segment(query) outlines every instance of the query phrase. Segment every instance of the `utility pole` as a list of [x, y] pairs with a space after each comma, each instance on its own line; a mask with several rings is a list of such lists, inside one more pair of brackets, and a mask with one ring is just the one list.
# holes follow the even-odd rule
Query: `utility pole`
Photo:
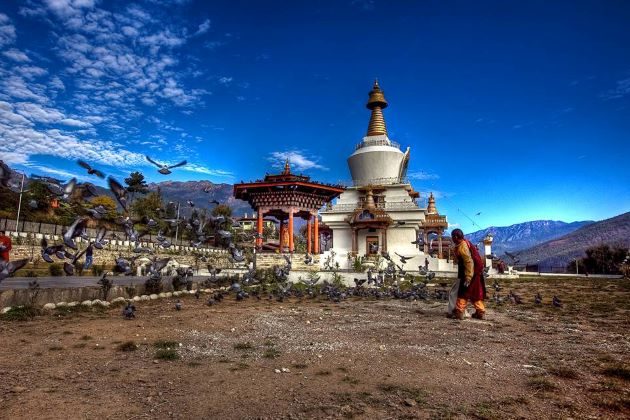
[[20, 191], [18, 208], [17, 212], [16, 223], [15, 232], [17, 236], [18, 233], [19, 220], [20, 216], [21, 210], [22, 197], [24, 190], [24, 185], [25, 175], [26, 174], [22, 173], [21, 187]]
[[576, 265], [576, 275], [579, 275], [578, 269], [579, 271], [578, 264], [578, 260], [576, 257], [575, 261]]
[[176, 223], [176, 228], [175, 241], [175, 245], [177, 245], [178, 233], [179, 225], [180, 207], [180, 202], [177, 202], [177, 206]]

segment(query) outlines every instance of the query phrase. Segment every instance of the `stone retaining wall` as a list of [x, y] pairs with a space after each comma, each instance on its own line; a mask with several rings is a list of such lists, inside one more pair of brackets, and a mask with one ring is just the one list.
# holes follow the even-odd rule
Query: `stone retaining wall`
[[[93, 265], [102, 266], [109, 270], [114, 266], [116, 257], [120, 255], [128, 256], [139, 255], [133, 253], [133, 247], [129, 247], [113, 245], [107, 245], [103, 250], [94, 249], [93, 258]], [[23, 258], [32, 259], [33, 264], [39, 269], [46, 269], [47, 264], [41, 257], [41, 249], [39, 245], [14, 245], [10, 255], [12, 260], [23, 259]], [[179, 253], [167, 252], [162, 251], [154, 254], [144, 254], [141, 256], [164, 258], [171, 258], [179, 264], [189, 266], [196, 266], [196, 257], [191, 252], [183, 251]], [[207, 264], [223, 268], [229, 268], [233, 266], [229, 259], [227, 252], [223, 251], [203, 254], [208, 260], [207, 262], [198, 261], [199, 268], [205, 268]], [[34, 267], [28, 264], [25, 268], [20, 271], [22, 273]], [[63, 261], [53, 257], [58, 263], [63, 264]], [[84, 243], [78, 246], [83, 248], [88, 245]], [[84, 262], [84, 256], [79, 261]]]
[[[32, 291], [28, 289], [15, 289], [0, 291], [0, 308], [33, 304], [40, 307], [48, 303], [67, 302], [82, 302], [88, 300], [103, 299], [102, 292], [99, 287], [86, 286], [88, 287], [56, 288], [40, 288], [36, 300], [32, 302]], [[145, 288], [143, 283], [129, 286], [115, 285], [110, 289], [108, 296], [109, 301], [119, 297], [128, 298], [135, 296], [140, 296], [145, 294]], [[163, 292], [173, 292], [172, 282], [170, 277], [165, 277], [162, 282], [163, 286]], [[199, 282], [193, 282], [193, 291], [199, 286]]]

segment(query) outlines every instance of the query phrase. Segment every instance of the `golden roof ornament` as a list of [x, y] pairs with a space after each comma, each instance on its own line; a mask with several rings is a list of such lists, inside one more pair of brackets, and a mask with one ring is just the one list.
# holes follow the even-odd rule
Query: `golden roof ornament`
[[382, 109], [386, 108], [388, 104], [380, 87], [376, 78], [372, 89], [369, 93], [369, 98], [366, 107], [372, 111], [367, 132], [367, 136], [387, 135], [387, 131], [386, 126], [382, 112]]
[[436, 214], [438, 213], [437, 210], [435, 203], [435, 198], [432, 192], [431, 192], [428, 200], [427, 213], [430, 214]]
[[285, 162], [284, 168], [283, 175], [289, 175], [291, 172], [290, 165], [288, 157]]

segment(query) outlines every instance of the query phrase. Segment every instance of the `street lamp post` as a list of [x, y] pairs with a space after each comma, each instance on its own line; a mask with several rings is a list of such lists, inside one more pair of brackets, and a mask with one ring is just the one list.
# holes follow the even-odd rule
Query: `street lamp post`
[[180, 202], [177, 202], [177, 207], [176, 222], [176, 226], [175, 241], [175, 245], [177, 245], [178, 233], [179, 225], [180, 207]]
[[15, 232], [17, 236], [18, 232], [19, 221], [21, 210], [22, 197], [24, 190], [24, 185], [25, 175], [26, 174], [22, 173], [22, 177], [21, 184], [19, 199], [17, 214], [16, 219], [16, 223]]
[[576, 275], [580, 274], [579, 273], [578, 260], [576, 257], [575, 261], [576, 265]]

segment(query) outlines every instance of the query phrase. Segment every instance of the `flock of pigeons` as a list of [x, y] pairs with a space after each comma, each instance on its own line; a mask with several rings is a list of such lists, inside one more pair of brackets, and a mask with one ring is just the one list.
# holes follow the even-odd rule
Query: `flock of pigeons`
[[[423, 281], [413, 282], [403, 290], [397, 280], [392, 286], [386, 286], [385, 278], [398, 279], [405, 277], [405, 264], [413, 258], [397, 254], [399, 264], [388, 254], [383, 255], [387, 266], [380, 270], [368, 269], [366, 278], [354, 278], [354, 287], [348, 288], [323, 281], [317, 276], [301, 281], [299, 286], [288, 281], [292, 267], [291, 256], [285, 255], [285, 265], [274, 267], [273, 272], [276, 282], [273, 288], [266, 290], [253, 268], [248, 269], [241, 281], [232, 281], [227, 291], [217, 292], [207, 301], [208, 305], [219, 304], [226, 295], [233, 293], [237, 302], [250, 298], [282, 301], [290, 297], [302, 298], [323, 296], [336, 303], [354, 296], [380, 299], [387, 298], [410, 300], [430, 299], [447, 300], [449, 293], [445, 286], [431, 291], [425, 286], [436, 275], [424, 267], [419, 267]], [[223, 216], [200, 216], [194, 210], [189, 218], [167, 218], [165, 209], [156, 209], [157, 219], [147, 217], [136, 219], [129, 216], [130, 192], [111, 176], [106, 179], [110, 189], [120, 206], [116, 223], [122, 227], [128, 240], [134, 244], [132, 256], [116, 256], [114, 272], [124, 275], [132, 275], [135, 271], [135, 262], [140, 256], [154, 253], [152, 247], [142, 246], [141, 239], [165, 223], [172, 227], [180, 225], [189, 233], [191, 247], [198, 247], [210, 240], [209, 231], [214, 232], [217, 242], [228, 250], [231, 261], [242, 264], [246, 260], [242, 248], [238, 247], [229, 228], [237, 225], [231, 218]], [[88, 249], [79, 250], [76, 241], [77, 237], [86, 240], [93, 249], [102, 249], [115, 234], [108, 236], [108, 230], [99, 222], [108, 212], [102, 205], [92, 206], [88, 199], [97, 195], [95, 186], [88, 182], [80, 183], [74, 178], [64, 184], [52, 178], [40, 177], [51, 196], [65, 203], [79, 199], [82, 203], [83, 214], [78, 214], [72, 224], [66, 228], [60, 243], [51, 244], [44, 238], [41, 242], [41, 258], [48, 263], [63, 261], [64, 272], [68, 275], [73, 275], [75, 265]], [[145, 267], [147, 278], [146, 287], [158, 289], [161, 285], [163, 272], [171, 258], [152, 257]], [[9, 262], [0, 262], [0, 282], [28, 263], [28, 258]], [[0, 186], [14, 190], [17, 186], [10, 168], [0, 160]], [[218, 276], [222, 269], [208, 265], [209, 277], [199, 285], [207, 288], [216, 286], [225, 281]], [[501, 287], [495, 282], [493, 300], [500, 304], [507, 300], [515, 304], [523, 303], [522, 298], [511, 291], [506, 297], [500, 296]], [[192, 269], [177, 269], [175, 280], [192, 288]], [[158, 163], [147, 156], [147, 160], [157, 166], [159, 174], [168, 175], [172, 169], [186, 165], [186, 160], [171, 166]], [[106, 174], [80, 159], [78, 163], [88, 174], [104, 179]], [[164, 249], [172, 246], [171, 242], [160, 229], [155, 237], [156, 245]], [[131, 301], [123, 310], [123, 316], [129, 319], [135, 317], [136, 307]], [[87, 233], [88, 224], [99, 224], [95, 238], [90, 238]], [[102, 287], [111, 287], [111, 281], [105, 275], [99, 281]], [[313, 257], [306, 253], [304, 260], [305, 265], [313, 265]], [[554, 295], [552, 302], [554, 306], [561, 307], [563, 303]], [[332, 260], [325, 262], [326, 269], [333, 270]], [[535, 298], [535, 304], [542, 304], [542, 298], [539, 293]], [[176, 301], [175, 310], [182, 310], [182, 302]], [[37, 202], [28, 204], [35, 209], [39, 206]], [[194, 202], [187, 202], [191, 208], [195, 207]], [[194, 297], [201, 298], [198, 289]], [[215, 200], [211, 200], [210, 204], [220, 204]], [[248, 241], [259, 237], [255, 234]], [[208, 260], [201, 256], [201, 262]]]
[[[149, 233], [159, 229], [159, 225], [167, 225], [173, 228], [179, 225], [189, 233], [191, 247], [198, 248], [210, 240], [210, 232], [214, 232], [218, 244], [225, 247], [229, 252], [230, 258], [237, 264], [245, 261], [243, 249], [238, 247], [228, 226], [238, 226], [232, 218], [223, 216], [204, 216], [193, 210], [188, 218], [167, 218], [165, 209], [154, 209], [159, 216], [155, 219], [146, 217], [133, 219], [129, 214], [131, 199], [130, 191], [110, 175], [106, 181], [119, 206], [116, 222], [125, 232], [126, 239], [133, 243], [133, 256], [116, 256], [114, 272], [130, 276], [133, 272], [135, 260], [143, 254], [154, 254], [153, 247], [142, 246], [141, 239]], [[46, 239], [42, 239], [40, 252], [42, 259], [48, 263], [56, 262], [54, 258], [63, 263], [64, 272], [68, 275], [73, 275], [77, 263], [89, 247], [93, 249], [101, 249], [112, 239], [118, 239], [115, 233], [108, 234], [107, 229], [101, 221], [109, 211], [104, 206], [90, 204], [90, 199], [98, 195], [95, 185], [89, 182], [78, 183], [75, 177], [64, 183], [49, 177], [34, 176], [45, 186], [50, 198], [55, 198], [64, 206], [70, 208], [71, 203], [82, 205], [71, 207], [79, 210], [72, 224], [65, 229], [60, 243], [50, 244]], [[4, 162], [0, 160], [0, 187], [9, 189], [15, 192], [26, 192], [19, 183], [15, 174]], [[0, 262], [0, 282], [27, 264], [28, 258], [9, 262]], [[169, 260], [154, 257], [148, 265], [149, 278], [156, 279]], [[157, 166], [159, 174], [170, 175], [172, 169], [186, 165], [186, 161], [171, 165], [160, 164], [146, 155], [147, 160]], [[107, 176], [104, 173], [83, 160], [77, 160], [78, 165], [90, 175], [103, 179]], [[173, 245], [160, 229], [156, 236], [156, 246], [165, 249]], [[90, 242], [87, 249], [79, 250], [76, 241], [78, 237]], [[98, 225], [96, 237], [91, 239], [88, 235], [88, 225]], [[41, 205], [35, 200], [30, 200], [29, 207], [36, 209]], [[217, 200], [209, 200], [210, 205], [219, 205]], [[196, 204], [189, 200], [188, 204], [192, 209]], [[209, 193], [211, 189], [207, 188], [203, 191]], [[243, 238], [248, 241], [253, 238]]]
[[[496, 280], [495, 281], [492, 286], [494, 290], [493, 294], [492, 301], [499, 305], [509, 302], [512, 304], [521, 304], [525, 303], [522, 297], [511, 290], [508, 293], [504, 298], [500, 293], [502, 288]], [[552, 298], [552, 306], [560, 308], [563, 306], [561, 301], [555, 294]], [[542, 296], [539, 292], [534, 296], [534, 301], [535, 305], [543, 305], [543, 300]]]

